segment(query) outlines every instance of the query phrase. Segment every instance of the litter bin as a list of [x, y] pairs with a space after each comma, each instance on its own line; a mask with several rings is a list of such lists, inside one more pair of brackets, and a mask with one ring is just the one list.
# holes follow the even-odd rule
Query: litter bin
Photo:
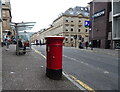
[[62, 46], [64, 38], [65, 37], [57, 36], [47, 36], [49, 37], [45, 37], [46, 41], [46, 54], [47, 52], [46, 57], [47, 57], [46, 62], [47, 63], [46, 66], [46, 74], [49, 78], [57, 80], [57, 79], [61, 79], [62, 77]]

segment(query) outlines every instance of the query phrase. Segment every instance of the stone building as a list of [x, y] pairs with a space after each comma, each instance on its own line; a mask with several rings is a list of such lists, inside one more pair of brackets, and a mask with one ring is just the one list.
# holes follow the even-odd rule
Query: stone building
[[40, 41], [38, 40], [40, 40], [39, 37], [40, 39], [39, 34], [41, 33], [38, 32], [36, 32], [30, 36], [32, 37], [30, 38], [32, 43], [36, 43], [36, 40]]
[[[64, 44], [66, 46], [71, 46], [78, 47], [79, 43], [79, 42], [83, 42], [83, 43], [87, 41], [89, 41], [89, 11], [88, 7], [81, 7], [77, 6], [73, 8], [70, 8], [63, 13], [56, 19], [53, 22], [50, 27], [46, 29], [39, 33], [39, 37], [38, 39], [43, 41], [44, 42], [45, 42], [44, 38], [46, 37], [44, 36], [63, 36], [65, 37]], [[88, 26], [85, 26], [86, 25]]]
[[12, 33], [10, 25], [12, 17], [11, 14], [11, 9], [10, 0], [2, 0], [2, 17], [3, 21], [2, 24], [2, 28], [3, 32], [2, 30], [3, 36], [4, 39], [4, 36], [8, 34], [12, 34], [13, 32]]
[[0, 44], [2, 41], [2, 4], [1, 0], [0, 1]]

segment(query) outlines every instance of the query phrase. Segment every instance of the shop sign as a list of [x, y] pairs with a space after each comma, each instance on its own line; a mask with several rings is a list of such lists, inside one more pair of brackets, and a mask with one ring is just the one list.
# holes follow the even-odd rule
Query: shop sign
[[91, 17], [94, 18], [95, 18], [105, 15], [105, 10], [106, 9], [102, 10], [96, 13]]

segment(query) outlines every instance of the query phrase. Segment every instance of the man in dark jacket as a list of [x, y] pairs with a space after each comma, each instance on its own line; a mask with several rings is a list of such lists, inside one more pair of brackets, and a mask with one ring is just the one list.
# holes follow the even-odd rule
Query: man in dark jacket
[[21, 40], [22, 39], [19, 39], [18, 44], [19, 47], [22, 48], [24, 49], [22, 50], [26, 50], [26, 46], [23, 46], [23, 44]]

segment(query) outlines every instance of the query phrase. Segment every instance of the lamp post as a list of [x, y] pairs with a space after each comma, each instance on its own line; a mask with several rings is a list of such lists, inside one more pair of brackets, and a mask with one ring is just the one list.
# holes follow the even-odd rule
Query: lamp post
[[[92, 39], [91, 46], [91, 50], [93, 50], [93, 38], [94, 32], [93, 34], [94, 26], [94, 15], [92, 18]], [[92, 4], [93, 8], [92, 6], [93, 12], [93, 16], [94, 14], [94, 0], [93, 1], [93, 6]]]
[[77, 35], [74, 35], [75, 43], [75, 49], [77, 45], [77, 43], [76, 45], [77, 41]]

